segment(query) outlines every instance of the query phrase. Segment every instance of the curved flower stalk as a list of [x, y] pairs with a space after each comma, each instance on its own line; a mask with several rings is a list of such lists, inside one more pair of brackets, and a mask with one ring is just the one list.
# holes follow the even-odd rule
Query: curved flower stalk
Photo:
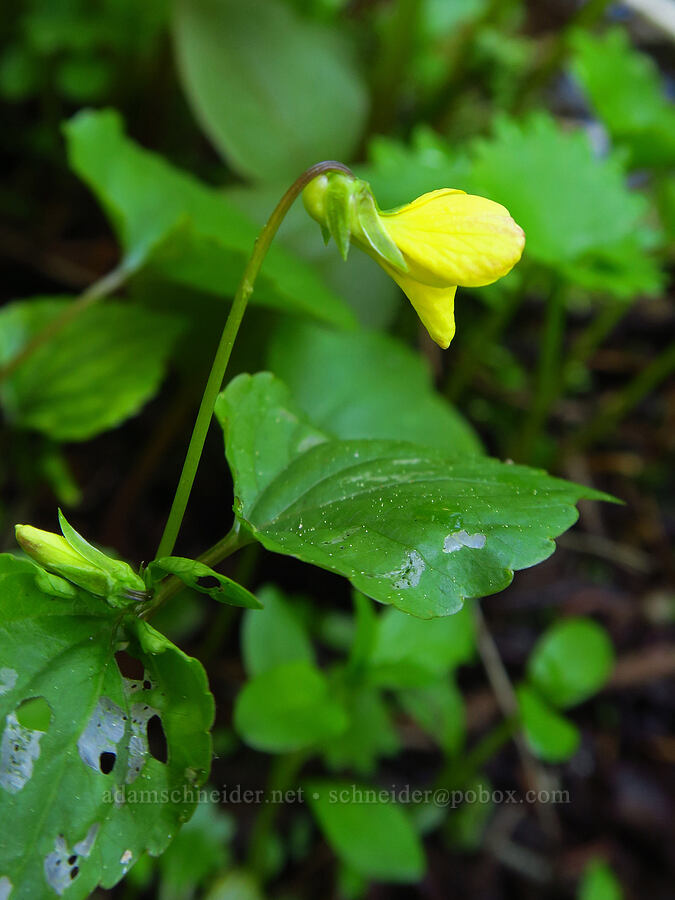
[[304, 189], [303, 200], [307, 211], [321, 225], [325, 241], [333, 237], [345, 260], [351, 241], [376, 260], [404, 291], [433, 340], [444, 349], [448, 347], [455, 332], [454, 299], [457, 286], [476, 287], [490, 284], [507, 274], [520, 259], [525, 243], [524, 232], [514, 221], [505, 207], [488, 199], [452, 189], [443, 189], [424, 194], [411, 203], [390, 211], [379, 211], [368, 183], [341, 173], [329, 173], [317, 177]]

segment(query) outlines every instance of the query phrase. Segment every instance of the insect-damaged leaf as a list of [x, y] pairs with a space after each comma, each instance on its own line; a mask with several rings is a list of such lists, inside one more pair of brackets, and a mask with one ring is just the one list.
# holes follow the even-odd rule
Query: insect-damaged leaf
[[256, 609], [262, 608], [262, 604], [252, 593], [232, 579], [217, 572], [200, 561], [181, 557], [170, 556], [158, 559], [151, 563], [149, 567], [152, 581], [157, 581], [165, 574], [174, 575], [196, 591], [207, 594], [211, 598], [230, 605]]
[[99, 599], [80, 591], [69, 598], [41, 592], [36, 581], [37, 566], [5, 554], [0, 557], [0, 801], [2, 821], [9, 824], [0, 843], [0, 871], [9, 882], [12, 900], [65, 894], [71, 900], [88, 897], [97, 885], [114, 886], [145, 850], [156, 856], [163, 851], [181, 824], [189, 819], [197, 803], [197, 788], [204, 782], [210, 766], [213, 701], [202, 666], [141, 620], [121, 615]]
[[577, 521], [576, 501], [583, 497], [607, 499], [606, 495], [549, 476], [540, 471], [476, 456], [459, 463], [436, 450], [397, 440], [335, 440], [309, 422], [294, 404], [285, 385], [269, 373], [236, 377], [217, 401], [217, 414], [225, 430], [227, 455], [235, 480], [235, 513], [265, 547], [345, 575], [362, 593], [424, 618], [457, 612], [464, 599], [494, 593], [510, 584], [514, 570], [529, 567], [548, 557], [555, 548], [553, 539]]

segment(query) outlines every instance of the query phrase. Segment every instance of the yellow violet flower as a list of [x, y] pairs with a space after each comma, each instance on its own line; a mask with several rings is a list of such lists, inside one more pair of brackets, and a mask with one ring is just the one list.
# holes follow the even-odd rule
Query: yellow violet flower
[[378, 262], [404, 291], [433, 340], [444, 349], [448, 347], [455, 332], [454, 299], [457, 286], [476, 287], [490, 284], [507, 274], [520, 259], [525, 243], [524, 233], [503, 206], [488, 199], [452, 189], [443, 189], [424, 194], [411, 203], [390, 211], [379, 211], [367, 183], [340, 173], [331, 173], [314, 179], [303, 191], [303, 200], [308, 211], [322, 226], [324, 237], [333, 236], [345, 259], [351, 240]]

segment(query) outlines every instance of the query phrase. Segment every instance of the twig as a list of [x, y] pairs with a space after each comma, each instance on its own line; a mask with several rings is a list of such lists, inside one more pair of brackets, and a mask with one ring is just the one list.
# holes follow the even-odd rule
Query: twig
[[[511, 681], [502, 661], [497, 647], [489, 631], [478, 602], [474, 606], [474, 616], [476, 621], [478, 650], [500, 710], [507, 720], [518, 720], [519, 716], [518, 702]], [[529, 750], [521, 730], [514, 732], [514, 739], [529, 790], [535, 790], [539, 798], [548, 787], [548, 777]], [[535, 806], [542, 827], [551, 839], [558, 840], [560, 833], [560, 826], [553, 808], [548, 804], [537, 802]]]

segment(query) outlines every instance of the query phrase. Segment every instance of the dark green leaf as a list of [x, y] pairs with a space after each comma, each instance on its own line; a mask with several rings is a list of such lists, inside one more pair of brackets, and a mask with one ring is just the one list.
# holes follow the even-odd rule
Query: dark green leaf
[[317, 780], [305, 784], [305, 795], [324, 834], [335, 853], [351, 868], [370, 879], [388, 882], [415, 882], [424, 875], [425, 863], [422, 846], [405, 813], [399, 806], [380, 796], [387, 793], [365, 785]]
[[[28, 357], [2, 384], [0, 397], [7, 415], [16, 426], [38, 430], [57, 441], [84, 440], [115, 426], [138, 411], [156, 392], [163, 377], [170, 353], [181, 328], [181, 320], [118, 302], [109, 301], [86, 309]], [[58, 317], [74, 301], [61, 298], [34, 298], [9, 304], [0, 313], [0, 363], [6, 363], [18, 353], [30, 339]]]
[[526, 568], [548, 557], [556, 549], [552, 539], [571, 526], [578, 516], [573, 504], [581, 497], [606, 498], [597, 492], [550, 477], [539, 471], [479, 457], [460, 463], [432, 449], [397, 441], [333, 440], [302, 417], [284, 384], [267, 373], [236, 378], [219, 398], [216, 412], [225, 430], [228, 461], [235, 477], [235, 515], [267, 549], [293, 556], [347, 576], [364, 594], [424, 618], [457, 612], [465, 599], [493, 593], [509, 585], [515, 569]]
[[429, 369], [422, 358], [388, 335], [363, 332], [338, 333], [318, 327], [287, 323], [274, 335], [268, 358], [270, 367], [289, 387], [295, 400], [310, 419], [326, 432], [340, 438], [384, 438], [410, 441], [443, 450], [450, 456], [464, 457], [481, 453], [480, 443], [472, 428], [432, 387]]
[[[71, 900], [88, 897], [98, 884], [109, 889], [144, 852], [159, 855], [196, 808], [198, 788], [207, 777], [211, 758], [210, 729], [214, 708], [203, 668], [148, 625], [136, 618], [122, 618], [102, 601], [80, 591], [70, 598], [43, 593], [37, 586], [35, 565], [6, 555], [0, 558], [0, 726], [3, 732], [0, 753], [0, 792], [4, 816], [13, 826], [5, 830], [0, 851], [0, 869], [18, 897], [44, 897], [67, 890]], [[26, 728], [16, 717], [25, 700], [42, 697], [52, 715], [45, 731]], [[114, 654], [123, 648], [145, 669], [141, 680], [124, 676]]]
[[164, 575], [168, 574], [176, 576], [188, 586], [199, 592], [206, 594], [215, 600], [235, 606], [261, 610], [263, 604], [248, 590], [233, 580], [217, 572], [199, 561], [180, 557], [164, 557], [152, 562], [149, 567], [152, 580], [156, 581]]
[[328, 683], [322, 673], [306, 660], [299, 660], [280, 665], [265, 671], [247, 683], [238, 696], [234, 714], [235, 727], [240, 736], [251, 746], [257, 749], [276, 753], [300, 750], [341, 733], [348, 726], [347, 716], [341, 706], [331, 695]]
[[174, 33], [179, 64], [186, 92], [201, 126], [228, 161], [239, 173], [266, 181], [276, 177], [295, 178], [305, 168], [325, 158], [349, 160], [359, 141], [366, 116], [366, 93], [348, 49], [334, 26], [331, 30], [303, 21], [277, 0], [178, 0], [175, 7]]
[[565, 708], [579, 703], [596, 693], [605, 683], [611, 673], [614, 661], [612, 644], [605, 629], [591, 619], [573, 618], [557, 622], [539, 639], [528, 661], [528, 677], [543, 696], [555, 706]]

